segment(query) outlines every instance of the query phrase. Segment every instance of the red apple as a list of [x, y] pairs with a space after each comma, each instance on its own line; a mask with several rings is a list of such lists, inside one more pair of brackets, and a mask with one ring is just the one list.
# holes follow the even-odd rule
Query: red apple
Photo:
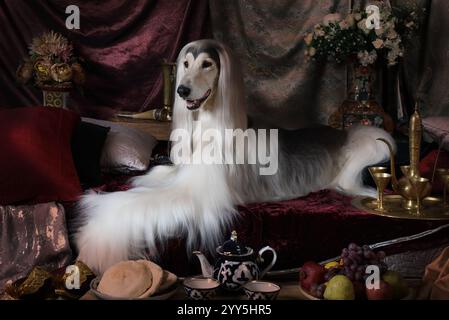
[[320, 284], [324, 282], [324, 276], [326, 272], [325, 268], [321, 265], [315, 262], [313, 262], [309, 261], [309, 262], [304, 263], [303, 267], [300, 270], [300, 283], [302, 288], [306, 290], [310, 290], [311, 286], [314, 284]]
[[370, 300], [392, 300], [393, 296], [393, 291], [391, 286], [386, 282], [382, 280], [380, 280], [378, 289], [374, 288], [366, 288], [366, 295], [369, 301]]

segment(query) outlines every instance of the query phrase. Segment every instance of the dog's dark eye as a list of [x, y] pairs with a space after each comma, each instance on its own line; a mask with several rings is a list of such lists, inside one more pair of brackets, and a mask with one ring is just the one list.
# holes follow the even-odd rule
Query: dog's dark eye
[[189, 65], [188, 61], [185, 61], [184, 63], [184, 67], [187, 68], [189, 67]]
[[202, 64], [202, 68], [207, 68], [213, 65], [212, 64], [210, 61], [204, 61]]

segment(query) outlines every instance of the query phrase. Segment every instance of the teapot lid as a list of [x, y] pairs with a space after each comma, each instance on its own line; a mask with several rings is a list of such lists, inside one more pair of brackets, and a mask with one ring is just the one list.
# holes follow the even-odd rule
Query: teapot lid
[[224, 242], [224, 243], [221, 247], [222, 254], [227, 255], [244, 255], [248, 254], [248, 249], [245, 245], [238, 241], [237, 233], [234, 229], [234, 231], [232, 231], [230, 239]]

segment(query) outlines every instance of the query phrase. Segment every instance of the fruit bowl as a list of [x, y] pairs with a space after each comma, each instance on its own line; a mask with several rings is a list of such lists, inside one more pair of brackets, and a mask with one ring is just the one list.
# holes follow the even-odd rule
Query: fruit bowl
[[[305, 290], [303, 289], [301, 285], [299, 285], [299, 290], [301, 294], [305, 299], [306, 300], [318, 300], [316, 301], [322, 300], [326, 300], [324, 299], [320, 299], [312, 295]], [[414, 300], [416, 292], [414, 288], [409, 287], [408, 294], [399, 300]]]
[[[385, 261], [385, 254], [383, 251], [375, 252], [368, 246], [360, 247], [352, 242], [348, 247], [343, 249], [339, 258], [335, 261], [324, 263], [318, 263], [311, 261], [306, 262], [300, 269], [299, 289], [304, 298], [308, 300], [395, 300], [409, 300], [413, 299], [415, 292], [399, 273], [389, 269]], [[377, 287], [368, 287], [364, 283], [377, 283]]]

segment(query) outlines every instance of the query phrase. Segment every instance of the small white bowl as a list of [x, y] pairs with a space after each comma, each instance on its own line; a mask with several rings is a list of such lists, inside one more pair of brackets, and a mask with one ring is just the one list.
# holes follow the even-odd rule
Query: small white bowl
[[210, 278], [188, 278], [183, 281], [183, 285], [186, 293], [189, 298], [195, 300], [207, 300], [211, 298], [215, 295], [217, 290], [220, 286], [220, 282], [214, 279]]
[[243, 286], [243, 288], [249, 300], [275, 300], [281, 288], [277, 285], [273, 283], [262, 281], [255, 280], [247, 283]]

